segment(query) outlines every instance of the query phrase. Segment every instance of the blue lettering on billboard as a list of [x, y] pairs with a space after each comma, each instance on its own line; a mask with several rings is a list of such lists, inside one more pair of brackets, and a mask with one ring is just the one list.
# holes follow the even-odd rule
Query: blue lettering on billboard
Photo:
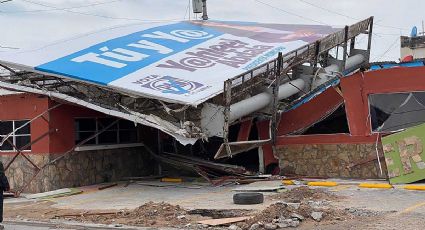
[[203, 27], [185, 22], [181, 22], [175, 24], [162, 26], [149, 29], [106, 41], [77, 52], [50, 62], [37, 66], [36, 70], [62, 75], [77, 79], [94, 82], [105, 85], [158, 61], [216, 37], [222, 35], [222, 33], [210, 28]]

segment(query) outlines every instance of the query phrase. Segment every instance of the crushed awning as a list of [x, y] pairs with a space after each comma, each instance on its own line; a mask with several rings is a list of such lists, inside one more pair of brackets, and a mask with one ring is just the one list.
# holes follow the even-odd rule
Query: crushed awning
[[[207, 120], [216, 120], [218, 130], [226, 130], [230, 124], [217, 118], [226, 116], [227, 106], [242, 99], [263, 91], [268, 98], [271, 94], [267, 90], [273, 82], [279, 52], [283, 55], [280, 60], [284, 63], [285, 71], [308, 62], [324, 61], [326, 53], [334, 47], [344, 44], [361, 34], [367, 34], [373, 23], [373, 18], [369, 18], [340, 30], [328, 26], [275, 24], [251, 22], [190, 21], [168, 23], [160, 23], [128, 25], [91, 33], [28, 50], [0, 52], [0, 65], [10, 73], [0, 75], [0, 87], [15, 91], [42, 94], [55, 99], [79, 105], [107, 114], [159, 129], [174, 137], [182, 144], [192, 144], [201, 139], [207, 139], [213, 135], [208, 134], [203, 117], [205, 104], [212, 104], [220, 108]], [[361, 63], [368, 58], [367, 51], [353, 49], [352, 57], [361, 56]], [[231, 101], [222, 97], [233, 89], [233, 96]], [[271, 114], [267, 109], [258, 113]], [[333, 67], [343, 66], [343, 62]]]

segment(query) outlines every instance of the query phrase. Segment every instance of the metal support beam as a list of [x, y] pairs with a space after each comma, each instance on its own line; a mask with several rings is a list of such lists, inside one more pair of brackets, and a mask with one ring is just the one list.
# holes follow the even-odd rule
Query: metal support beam
[[375, 18], [371, 17], [370, 20], [368, 35], [368, 42], [367, 49], [369, 57], [370, 57], [370, 53], [372, 42], [373, 26], [373, 19]]
[[350, 39], [350, 54], [352, 51], [353, 50], [355, 49], [355, 45], [356, 37], [354, 37]]
[[270, 126], [271, 131], [271, 135], [272, 145], [275, 146], [276, 142], [278, 123], [277, 118], [278, 120], [278, 110], [279, 98], [278, 98], [281, 79], [282, 70], [283, 62], [283, 57], [281, 52], [279, 52], [277, 60], [277, 63], [275, 67], [275, 77], [273, 85], [273, 94], [272, 107], [271, 116], [272, 114], [271, 123], [271, 128]]
[[57, 129], [51, 129], [47, 132], [46, 132], [31, 142], [18, 149], [8, 138], [7, 140], [10, 145], [15, 148], [17, 152], [13, 158], [11, 160], [6, 166], [4, 170], [6, 171], [18, 156], [21, 155], [32, 164], [35, 168], [39, 169], [39, 167], [28, 158], [23, 151], [24, 150], [30, 146], [31, 146], [50, 134], [57, 131]]
[[343, 53], [343, 66], [345, 67], [347, 57], [348, 53], [348, 34], [349, 30], [348, 32], [349, 27], [347, 26], [345, 26], [344, 31], [344, 36]]
[[0, 68], [1, 67], [14, 74], [16, 74], [16, 71], [9, 67], [4, 65], [0, 64]]
[[[320, 41], [316, 41], [315, 44], [314, 58], [313, 63], [313, 67], [316, 68], [318, 63], [320, 48]], [[315, 70], [316, 72], [316, 69]]]
[[231, 149], [229, 145], [229, 136], [230, 116], [230, 109], [232, 98], [232, 82], [233, 81], [229, 80], [224, 83], [224, 87], [225, 91], [224, 98], [225, 105], [224, 112], [224, 116], [223, 135], [223, 139], [227, 154], [230, 156], [232, 155]]
[[203, 4], [203, 12], [202, 19], [204, 20], [208, 20], [207, 7], [207, 0], [202, 0]]
[[18, 130], [29, 124], [34, 121], [41, 117], [45, 116], [44, 115], [52, 110], [57, 108], [63, 104], [58, 104], [48, 109], [42, 113], [33, 118], [29, 121], [25, 123], [21, 126], [17, 128], [10, 133], [4, 136], [1, 141], [0, 144], [0, 146], [2, 146], [6, 140]]

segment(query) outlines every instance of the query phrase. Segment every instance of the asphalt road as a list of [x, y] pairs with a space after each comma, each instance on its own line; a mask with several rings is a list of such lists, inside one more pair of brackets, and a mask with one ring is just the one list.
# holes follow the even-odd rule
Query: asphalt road
[[107, 230], [109, 229], [114, 230], [120, 229], [118, 230], [177, 230], [174, 228], [163, 228], [141, 227], [108, 227], [104, 225], [91, 225], [79, 224], [75, 225], [61, 224], [46, 223], [36, 222], [11, 222], [5, 221], [3, 224], [6, 230], [30, 230], [28, 229], [35, 230], [54, 230], [58, 229], [63, 230], [101, 230], [99, 229]]
[[52, 229], [56, 229], [58, 228], [42, 227], [38, 227], [29, 225], [25, 225], [17, 224], [18, 225], [12, 224], [4, 224], [5, 229], [8, 230], [25, 230], [29, 229], [36, 230], [45, 230]]

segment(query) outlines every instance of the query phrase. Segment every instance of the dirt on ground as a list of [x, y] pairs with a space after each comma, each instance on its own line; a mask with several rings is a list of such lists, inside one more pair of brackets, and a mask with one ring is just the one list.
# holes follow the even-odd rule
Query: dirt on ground
[[118, 224], [134, 226], [157, 226], [163, 227], [182, 226], [202, 218], [196, 215], [189, 215], [187, 211], [180, 207], [162, 202], [160, 203], [149, 202], [133, 210], [124, 210], [111, 214], [105, 214], [97, 215], [92, 213], [83, 213], [79, 216], [66, 216], [67, 219], [82, 222], [86, 222], [108, 224]]
[[312, 189], [307, 186], [303, 186], [295, 188], [288, 190], [286, 190], [277, 194], [270, 196], [270, 199], [275, 200], [279, 200], [296, 201], [300, 202], [306, 200], [326, 200], [333, 201], [341, 199], [344, 199], [344, 197], [338, 196], [334, 194], [333, 193], [321, 188], [316, 188]]
[[276, 202], [260, 212], [254, 215], [254, 217], [242, 223], [236, 225], [242, 229], [270, 229], [292, 227], [301, 227], [304, 225], [310, 226], [325, 225], [344, 222], [361, 219], [361, 218], [375, 216], [380, 214], [365, 210], [357, 209], [338, 209], [331, 204], [345, 199], [345, 197], [341, 197], [322, 189], [312, 189], [308, 187], [298, 187], [281, 193], [269, 196], [268, 198], [276, 201]]
[[38, 201], [34, 200], [34, 201], [23, 202], [14, 204], [14, 203], [4, 205], [4, 218], [12, 219], [35, 220], [48, 220], [53, 218], [58, 215], [62, 215], [75, 213], [80, 210], [76, 210], [58, 209], [51, 206], [56, 203], [47, 200], [43, 201]]
[[58, 209], [51, 206], [55, 203], [48, 201], [41, 201], [16, 204], [8, 204], [5, 208], [5, 217], [13, 219], [39, 220], [45, 220], [58, 219], [88, 223], [151, 227], [182, 227], [194, 229], [203, 229], [209, 227], [197, 223], [199, 220], [247, 216], [254, 216], [243, 222], [235, 224], [234, 229], [248, 229], [252, 230], [259, 229], [270, 229], [292, 227], [298, 227], [302, 229], [306, 227], [328, 226], [337, 225], [349, 222], [380, 215], [379, 213], [375, 213], [365, 210], [349, 208], [345, 209], [339, 209], [332, 205], [332, 204], [345, 198], [336, 195], [324, 189], [313, 189], [303, 186], [264, 197], [275, 202], [271, 205], [259, 212], [243, 209], [247, 207], [241, 206], [241, 209], [231, 210], [200, 209], [190, 210], [186, 210], [179, 206], [169, 204], [164, 202], [160, 203], [149, 202], [133, 210], [94, 210], [89, 212], [82, 210]]

